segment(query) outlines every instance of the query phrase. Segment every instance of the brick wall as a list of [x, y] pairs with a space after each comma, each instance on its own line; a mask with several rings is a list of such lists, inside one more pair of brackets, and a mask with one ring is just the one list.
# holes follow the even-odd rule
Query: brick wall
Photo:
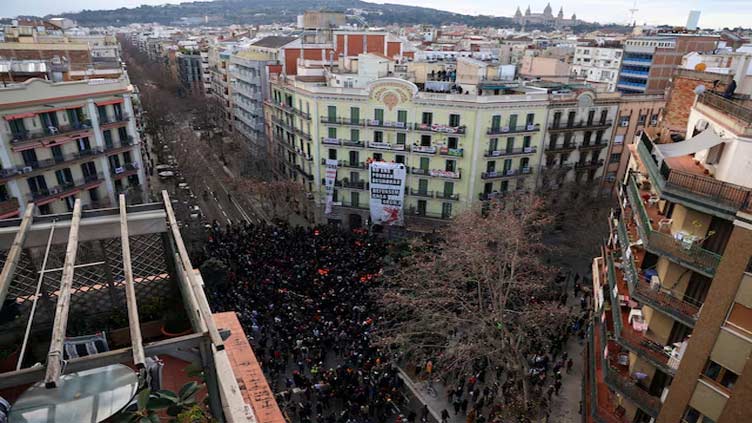
[[708, 91], [713, 89], [713, 81], [718, 80], [719, 84], [717, 85], [716, 90], [724, 90], [727, 82], [731, 79], [728, 75], [714, 74], [700, 72], [680, 70], [673, 76], [669, 93], [664, 111], [662, 122], [661, 142], [669, 142], [671, 133], [676, 133], [686, 136], [687, 123], [696, 95], [694, 91], [698, 85], [704, 85]]

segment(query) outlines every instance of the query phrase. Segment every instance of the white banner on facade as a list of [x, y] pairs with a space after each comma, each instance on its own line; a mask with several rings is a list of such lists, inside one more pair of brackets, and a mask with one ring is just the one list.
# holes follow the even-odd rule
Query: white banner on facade
[[333, 201], [333, 194], [335, 186], [338, 162], [336, 159], [326, 159], [325, 180], [325, 189], [326, 197], [325, 210], [325, 214], [327, 215], [331, 214]]
[[369, 168], [370, 190], [370, 214], [373, 224], [392, 225], [403, 225], [403, 215], [406, 173], [407, 171], [404, 164], [397, 163], [373, 162]]

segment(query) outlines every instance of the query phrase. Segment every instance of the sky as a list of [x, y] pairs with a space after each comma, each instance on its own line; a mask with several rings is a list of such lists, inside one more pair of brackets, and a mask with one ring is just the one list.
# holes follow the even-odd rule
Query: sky
[[[715, 28], [742, 26], [749, 27], [752, 20], [752, 0], [637, 0], [636, 18], [638, 23], [678, 25], [684, 25], [690, 10], [701, 10], [700, 26]], [[0, 9], [2, 16], [10, 17], [22, 14], [44, 15], [86, 9], [113, 9], [121, 7], [133, 7], [142, 4], [180, 3], [174, 0], [2, 0], [3, 5]], [[501, 2], [497, 0], [407, 0], [374, 0], [379, 3], [393, 3], [428, 7], [466, 14], [485, 14], [499, 16], [512, 16], [519, 4], [523, 14], [529, 3], [533, 12], [542, 12], [548, 0], [515, 0]], [[555, 15], [563, 5], [565, 17], [570, 17], [574, 11], [579, 19], [604, 23], [627, 23], [636, 0], [572, 0], [565, 2], [561, 0], [554, 0], [551, 4]]]

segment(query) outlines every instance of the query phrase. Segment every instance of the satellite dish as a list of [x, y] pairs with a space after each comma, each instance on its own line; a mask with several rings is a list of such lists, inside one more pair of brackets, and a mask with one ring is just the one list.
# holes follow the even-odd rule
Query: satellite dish
[[695, 65], [694, 70], [699, 72], [703, 72], [706, 70], [707, 66], [705, 63], [697, 63], [699, 64]]
[[695, 94], [700, 95], [704, 93], [706, 89], [707, 88], [703, 85], [698, 85], [693, 90]]

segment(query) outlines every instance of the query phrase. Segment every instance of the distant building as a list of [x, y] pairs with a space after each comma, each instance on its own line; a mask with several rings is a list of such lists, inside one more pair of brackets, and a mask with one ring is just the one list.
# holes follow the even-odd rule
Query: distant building
[[691, 30], [696, 30], [698, 27], [699, 20], [701, 12], [701, 11], [697, 10], [693, 10], [689, 12], [686, 28], [686, 29]]
[[576, 47], [572, 68], [571, 69], [572, 75], [582, 78], [588, 82], [605, 85], [607, 91], [612, 92], [616, 89], [623, 50], [619, 48], [596, 47], [590, 46]]
[[571, 18], [569, 19], [564, 18], [563, 6], [555, 17], [552, 13], [552, 9], [549, 3], [544, 10], [543, 13], [531, 13], [529, 5], [524, 15], [521, 13], [519, 6], [514, 16], [515, 23], [522, 25], [541, 25], [556, 28], [562, 28], [576, 26], [578, 22], [576, 14], [572, 14]]

